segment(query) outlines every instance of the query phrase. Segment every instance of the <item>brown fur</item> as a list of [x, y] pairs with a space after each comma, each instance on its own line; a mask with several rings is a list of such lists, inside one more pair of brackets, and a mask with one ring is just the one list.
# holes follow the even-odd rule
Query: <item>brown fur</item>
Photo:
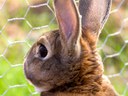
[[[118, 96], [118, 95], [111, 84], [109, 80], [103, 74], [103, 65], [100, 57], [97, 52], [96, 48], [96, 44], [98, 39], [99, 33], [98, 33], [105, 20], [105, 18], [103, 18], [103, 22], [96, 22], [100, 20], [102, 16], [103, 17], [108, 16], [108, 12], [110, 7], [110, 2], [106, 0], [99, 0], [99, 3], [96, 3], [96, 0], [80, 0], [80, 4], [89, 3], [92, 8], [94, 8], [93, 4], [97, 4], [96, 8], [100, 5], [97, 5], [101, 2], [104, 4], [108, 4], [101, 12], [103, 11], [104, 15], [98, 15], [94, 12], [96, 15], [96, 21], [95, 20], [93, 16], [93, 15], [90, 15], [91, 11], [80, 11], [83, 17], [85, 13], [86, 15], [87, 13], [86, 18], [82, 19], [82, 21], [87, 21], [86, 23], [82, 22], [82, 30], [81, 27], [81, 21], [79, 17], [79, 13], [77, 8], [74, 2], [74, 0], [70, 0], [64, 1], [66, 0], [58, 1], [60, 0], [55, 0], [54, 2], [58, 21], [60, 29], [61, 30], [57, 30], [43, 34], [34, 44], [28, 53], [25, 60], [24, 67], [26, 78], [31, 81], [34, 85], [35, 86], [41, 89], [41, 96]], [[45, 45], [45, 46], [48, 51], [48, 57], [44, 59], [44, 58], [40, 56], [40, 53], [39, 48], [41, 44]], [[89, 17], [87, 16], [92, 16], [88, 18], [93, 18], [94, 20], [93, 24], [95, 25], [94, 27], [90, 27], [90, 20], [84, 20]], [[88, 9], [81, 7], [85, 10], [89, 10]], [[62, 15], [65, 13], [65, 16]], [[105, 3], [102, 2], [105, 1]], [[97, 11], [100, 12], [100, 10]]]
[[[71, 76], [65, 76], [64, 78], [64, 73], [63, 75], [64, 70], [55, 71], [54, 73], [56, 76], [54, 77], [49, 74], [49, 77], [44, 77], [40, 74], [41, 68], [40, 66], [44, 67], [43, 68], [42, 70], [47, 69], [47, 70], [51, 68], [52, 69], [51, 62], [53, 65], [58, 63], [58, 68], [61, 69], [61, 66], [59, 66], [60, 63], [55, 60], [57, 59], [53, 58], [49, 59], [49, 62], [46, 62], [47, 64], [40, 65], [40, 63], [42, 63], [41, 61], [37, 59], [34, 60], [30, 59], [34, 62], [27, 62], [28, 64], [32, 63], [34, 64], [28, 65], [25, 64], [25, 71], [28, 79], [29, 79], [36, 85], [40, 87], [43, 81], [40, 81], [42, 77], [42, 79], [46, 79], [51, 77], [51, 80], [46, 82], [49, 82], [53, 80], [57, 85], [57, 82], [59, 86], [54, 89], [53, 89], [46, 93], [42, 93], [42, 95], [40, 96], [110, 96], [118, 96], [111, 85], [111, 83], [105, 78], [103, 78], [103, 68], [102, 63], [98, 54], [96, 50], [95, 46], [90, 46], [90, 44], [81, 38], [80, 40], [81, 42], [81, 55], [79, 59], [77, 60], [75, 60], [75, 65], [70, 66], [71, 73], [69, 74], [73, 76], [70, 78], [71, 79], [67, 78]], [[63, 48], [59, 45], [58, 45], [60, 41], [58, 31], [55, 31], [53, 32], [46, 33], [47, 38], [48, 40], [51, 36], [55, 37], [53, 40], [50, 40], [51, 45], [55, 48], [54, 52], [58, 55], [57, 51], [62, 49]], [[60, 75], [58, 76], [62, 77], [56, 81], [55, 77], [56, 79], [59, 71]], [[33, 76], [35, 73], [35, 77], [31, 76], [28, 75], [33, 72]], [[55, 38], [56, 38], [56, 45], [53, 44]], [[69, 79], [67, 82], [71, 82], [65, 84], [66, 79]], [[29, 53], [29, 56], [33, 56], [32, 51], [30, 55]], [[34, 53], [34, 47], [30, 50], [33, 50]], [[35, 45], [39, 42], [38, 40], [38, 42], [33, 45]], [[30, 68], [28, 72], [28, 67]], [[53, 69], [56, 70], [58, 69]], [[54, 80], [55, 78], [55, 82]], [[59, 83], [60, 81], [60, 85]], [[58, 47], [59, 46], [61, 47]]]
[[[59, 88], [52, 90], [51, 89], [51, 93], [42, 93], [42, 95], [40, 96], [119, 96], [114, 89], [110, 82], [107, 78], [108, 77], [103, 76], [103, 68], [102, 63], [99, 56], [98, 55], [96, 50], [91, 50], [94, 49], [81, 38], [81, 44], [82, 48], [81, 57], [76, 65], [81, 65], [80, 69], [78, 70], [80, 71], [78, 75], [74, 81], [69, 86], [73, 86], [72, 87], [68, 87], [68, 85], [69, 84], [61, 86]], [[62, 89], [62, 93], [61, 91]]]

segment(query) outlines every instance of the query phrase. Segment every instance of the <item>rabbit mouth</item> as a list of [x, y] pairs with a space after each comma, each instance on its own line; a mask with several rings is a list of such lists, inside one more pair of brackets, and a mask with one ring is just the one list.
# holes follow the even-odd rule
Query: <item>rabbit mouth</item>
[[39, 80], [39, 83], [36, 79], [35, 81], [34, 78], [32, 80], [28, 79], [26, 80], [28, 80], [30, 84], [34, 85], [36, 91], [40, 93], [41, 92], [47, 92], [53, 88], [54, 86], [51, 85], [45, 82], [40, 82]]
[[52, 89], [52, 87], [47, 85], [45, 85], [42, 87], [35, 86], [35, 90], [38, 92], [47, 92]]

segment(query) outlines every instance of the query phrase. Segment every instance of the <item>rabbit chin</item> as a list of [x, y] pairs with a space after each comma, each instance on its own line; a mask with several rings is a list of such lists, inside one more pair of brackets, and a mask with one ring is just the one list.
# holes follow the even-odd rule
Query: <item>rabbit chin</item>
[[41, 92], [46, 92], [50, 90], [51, 89], [53, 89], [47, 86], [39, 87], [35, 86], [35, 90], [40, 93]]

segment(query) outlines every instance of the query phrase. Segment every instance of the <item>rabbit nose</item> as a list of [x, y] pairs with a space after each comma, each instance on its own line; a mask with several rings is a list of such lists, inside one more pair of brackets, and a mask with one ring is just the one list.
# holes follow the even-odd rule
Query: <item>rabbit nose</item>
[[27, 79], [28, 79], [32, 81], [34, 78], [32, 74], [30, 73], [27, 74]]

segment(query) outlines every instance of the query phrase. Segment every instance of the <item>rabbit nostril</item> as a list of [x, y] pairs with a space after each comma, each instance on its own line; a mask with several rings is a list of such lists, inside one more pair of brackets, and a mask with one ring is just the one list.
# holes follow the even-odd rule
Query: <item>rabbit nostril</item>
[[40, 44], [39, 50], [40, 56], [44, 58], [45, 57], [47, 56], [48, 52], [47, 48], [42, 44]]
[[29, 80], [33, 80], [33, 75], [29, 73], [26, 75]]

